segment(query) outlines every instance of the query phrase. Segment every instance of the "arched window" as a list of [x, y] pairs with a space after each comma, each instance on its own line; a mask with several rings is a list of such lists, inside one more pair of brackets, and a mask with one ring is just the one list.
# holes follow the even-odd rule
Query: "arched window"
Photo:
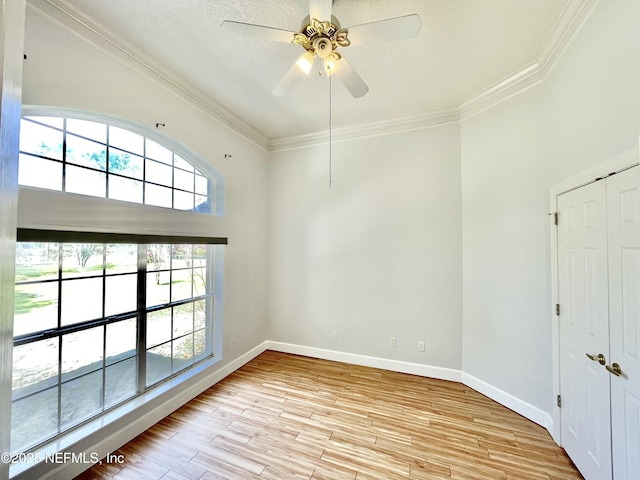
[[26, 115], [21, 122], [19, 176], [20, 185], [81, 194], [181, 210], [212, 213], [212, 204], [214, 181], [195, 166], [192, 159], [144, 133], [118, 125], [113, 121], [105, 122], [93, 117], [78, 118], [70, 116]]
[[[18, 453], [61, 438], [70, 430], [101, 422], [100, 417], [121, 407], [126, 412], [128, 402], [150, 394], [192, 369], [219, 361], [220, 323], [221, 268], [215, 260], [221, 254], [215, 245], [226, 244], [226, 238], [202, 236], [191, 227], [216, 220], [212, 215], [205, 219], [192, 213], [221, 213], [222, 179], [200, 159], [175, 142], [125, 122], [81, 113], [48, 111], [42, 115], [28, 109], [21, 121], [19, 183], [34, 195], [35, 209], [47, 208], [47, 225], [18, 229], [15, 288], [12, 429], [11, 436], [12, 450]], [[76, 223], [73, 230], [54, 229], [70, 224], [67, 209], [57, 207], [58, 203], [77, 198], [36, 189], [43, 189], [98, 197], [79, 202], [81, 209], [93, 212], [90, 205], [100, 204], [101, 212], [106, 218], [101, 225]], [[126, 206], [134, 221], [119, 223], [115, 220], [123, 205], [108, 200], [132, 202], [138, 206]], [[126, 230], [126, 226], [144, 219], [150, 234]], [[166, 229], [186, 216], [177, 233]], [[147, 204], [173, 210], [151, 209]]]

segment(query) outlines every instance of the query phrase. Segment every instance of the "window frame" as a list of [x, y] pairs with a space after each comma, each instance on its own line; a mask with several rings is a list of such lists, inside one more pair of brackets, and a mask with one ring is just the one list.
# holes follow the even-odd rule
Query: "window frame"
[[[203, 161], [198, 155], [183, 145], [158, 131], [112, 116], [57, 107], [23, 106], [21, 118], [42, 116], [95, 122], [129, 131], [162, 146], [192, 165], [209, 183], [207, 198], [211, 208], [206, 212], [199, 212], [195, 206], [193, 210], [181, 210], [173, 207], [174, 197], [172, 192], [172, 207], [165, 207], [149, 203], [127, 201], [108, 197], [108, 186], [104, 196], [95, 196], [107, 200], [120, 201], [137, 205], [164, 208], [181, 212], [195, 212], [205, 215], [222, 216], [224, 211], [224, 180], [221, 174], [208, 163]], [[130, 178], [116, 173], [83, 166], [73, 162], [66, 162], [66, 142], [62, 142], [62, 159], [55, 161], [60, 163], [63, 168], [61, 180], [62, 184], [60, 190], [34, 186], [19, 185], [23, 188], [31, 188], [45, 190], [74, 195], [84, 194], [65, 191], [66, 175], [65, 169], [66, 165], [89, 171], [101, 172], [107, 176], [105, 185], [109, 183], [109, 175], [125, 179]], [[167, 187], [152, 181], [147, 181], [144, 177], [140, 180], [144, 192], [148, 185], [160, 188], [169, 188], [173, 191], [183, 191], [173, 186]], [[147, 161], [161, 165], [170, 166], [151, 157], [147, 157], [142, 154], [143, 168]], [[60, 130], [63, 134], [63, 140], [69, 134], [82, 139], [86, 138], [67, 131], [65, 122], [64, 130]], [[111, 145], [105, 143], [106, 163], [109, 164], [108, 148], [123, 150]], [[171, 164], [172, 178], [174, 178], [176, 169], [183, 171], [182, 167]], [[19, 152], [35, 158], [45, 158], [37, 154]], [[196, 188], [194, 184], [194, 195], [197, 195]]]
[[[16, 285], [43, 283], [56, 283], [57, 289], [58, 309], [56, 327], [14, 336], [13, 343], [15, 347], [53, 339], [57, 342], [58, 372], [49, 386], [45, 385], [14, 398], [15, 402], [52, 390], [56, 390], [58, 404], [56, 433], [21, 448], [27, 451], [107, 413], [122, 404], [131, 401], [199, 364], [216, 356], [214, 345], [214, 268], [215, 264], [213, 248], [207, 248], [205, 267], [207, 291], [197, 296], [192, 289], [190, 297], [175, 300], [170, 297], [168, 302], [147, 305], [147, 276], [157, 271], [148, 267], [147, 254], [149, 245], [169, 246], [169, 258], [173, 259], [173, 247], [177, 245], [226, 245], [226, 238], [119, 234], [70, 231], [53, 231], [18, 228], [17, 243], [53, 243], [58, 245], [58, 271], [55, 278], [38, 281], [17, 281]], [[81, 280], [86, 277], [64, 277], [62, 269], [63, 259], [62, 254], [64, 244], [95, 243], [103, 246], [102, 272], [85, 278], [102, 279], [103, 285], [106, 279], [126, 275], [122, 273], [108, 274], [105, 268], [107, 245], [126, 244], [136, 246], [137, 266], [128, 275], [135, 275], [137, 288], [135, 310], [90, 319], [66, 325], [62, 324], [61, 299], [63, 282]], [[204, 301], [206, 306], [205, 325], [200, 329], [192, 328], [191, 335], [203, 330], [205, 338], [205, 354], [198, 358], [193, 355], [190, 364], [176, 370], [173, 365], [174, 359], [172, 354], [169, 373], [148, 384], [147, 356], [150, 349], [147, 342], [147, 316], [151, 313], [170, 309], [172, 315], [175, 307], [191, 304]], [[107, 326], [131, 319], [136, 319], [136, 346], [132, 356], [110, 363], [104, 355], [98, 366], [73, 378], [64, 378], [62, 370], [64, 336], [102, 327], [103, 351], [106, 347]], [[91, 375], [101, 371], [103, 388], [100, 393], [99, 411], [85, 418], [73, 419], [66, 426], [62, 419], [63, 412], [61, 400], [65, 384]], [[107, 406], [105, 385], [107, 368], [130, 359], [136, 359], [136, 388], [135, 392]], [[194, 271], [195, 266], [174, 268], [172, 259], [170, 265], [160, 270], [166, 272], [189, 270]], [[180, 337], [174, 337], [173, 322], [172, 320], [171, 339], [158, 345], [171, 344]], [[101, 293], [103, 305], [106, 300], [107, 291], [103, 288]]]
[[[30, 469], [40, 462], [34, 460], [88, 442], [94, 442], [106, 435], [110, 435], [132, 422], [154, 415], [158, 405], [171, 409], [177, 408], [182, 389], [200, 389], [220, 373], [210, 368], [222, 361], [223, 355], [222, 345], [224, 262], [228, 225], [224, 218], [225, 210], [225, 179], [209, 162], [184, 146], [153, 128], [106, 115], [65, 108], [23, 105], [22, 116], [37, 116], [66, 117], [99, 122], [129, 130], [152, 140], [172, 150], [197, 168], [215, 184], [209, 214], [163, 208], [155, 206], [34, 187], [19, 186], [18, 218], [17, 223], [22, 232], [52, 230], [59, 234], [66, 232], [73, 236], [76, 232], [99, 235], [106, 233], [141, 238], [147, 235], [154, 240], [150, 243], [169, 243], [178, 236], [197, 238], [197, 243], [208, 243], [213, 237], [220, 241], [212, 246], [214, 260], [213, 281], [212, 331], [214, 357], [205, 360], [180, 373], [171, 377], [133, 398], [93, 419], [78, 425], [52, 439], [27, 450], [34, 457], [30, 460], [12, 463], [9, 476], [14, 477]], [[205, 146], [208, 160], [216, 147]]]

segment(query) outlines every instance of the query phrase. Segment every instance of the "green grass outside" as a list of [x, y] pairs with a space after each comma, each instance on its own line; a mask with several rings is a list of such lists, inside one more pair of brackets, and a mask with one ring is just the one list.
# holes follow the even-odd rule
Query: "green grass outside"
[[[49, 264], [45, 265], [16, 265], [16, 282], [28, 281], [42, 277], [57, 277], [58, 269], [57, 264]], [[64, 268], [62, 273], [78, 273], [102, 271], [102, 264], [85, 267], [84, 269], [74, 268]], [[107, 270], [113, 269], [117, 266], [109, 262], [106, 266]]]
[[17, 291], [16, 290], [14, 300], [14, 313], [18, 315], [28, 313], [35, 309], [40, 308], [46, 307], [54, 303], [54, 300], [37, 300], [40, 295], [33, 293], [29, 293]]

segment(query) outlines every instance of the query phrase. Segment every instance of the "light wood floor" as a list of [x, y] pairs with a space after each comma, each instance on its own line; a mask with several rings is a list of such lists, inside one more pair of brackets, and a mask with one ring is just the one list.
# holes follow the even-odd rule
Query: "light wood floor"
[[520, 480], [582, 479], [562, 449], [557, 447], [544, 429], [462, 384], [267, 351], [166, 418], [116, 452], [126, 458], [124, 465], [108, 464], [95, 466], [77, 478], [83, 480], [99, 478], [184, 480], [244, 479], [385, 480], [403, 479]]

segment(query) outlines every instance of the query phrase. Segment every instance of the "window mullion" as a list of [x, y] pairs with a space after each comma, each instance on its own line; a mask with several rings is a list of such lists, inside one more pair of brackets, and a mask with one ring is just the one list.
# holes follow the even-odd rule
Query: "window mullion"
[[67, 121], [66, 118], [63, 118], [63, 132], [62, 155], [62, 192], [66, 192], [66, 169], [67, 165], [66, 156], [66, 152], [67, 136], [66, 125]]
[[59, 434], [62, 430], [62, 370], [62, 337], [61, 335], [57, 337], [58, 347], [58, 365], [57, 392], [57, 431]]
[[137, 384], [139, 393], [145, 392], [146, 386], [146, 321], [147, 317], [146, 308], [147, 249], [147, 245], [141, 244], [137, 246], [138, 259], [137, 282], [137, 309], [139, 313], [137, 323], [137, 331], [138, 373]]
[[[216, 287], [216, 281], [214, 268], [211, 267], [215, 265], [214, 260], [215, 248], [211, 246], [206, 246], [206, 253], [207, 258], [206, 267], [206, 286], [205, 293], [207, 294], [206, 303], [206, 314], [211, 316], [212, 320], [210, 322], [205, 320], [205, 352], [214, 352], [214, 341], [213, 337], [215, 316], [214, 313], [214, 290]], [[210, 331], [207, 331], [207, 325], [211, 326]]]
[[[173, 297], [173, 289], [174, 275], [173, 258], [175, 245], [169, 245], [169, 303], [171, 304]], [[170, 349], [170, 372], [173, 373], [174, 369], [174, 344], [173, 340], [174, 318], [174, 310], [173, 306], [169, 307], [170, 315], [170, 333], [171, 331], [170, 337], [171, 339], [169, 343]]]
[[[57, 335], [58, 349], [58, 361], [57, 384], [57, 432], [60, 433], [62, 428], [62, 422], [61, 418], [62, 404], [61, 396], [62, 384], [62, 335]], [[62, 298], [62, 273], [63, 265], [64, 245], [61, 241], [58, 245], [58, 294], [57, 317], [57, 324], [59, 330], [61, 328]], [[63, 143], [63, 153], [64, 151], [64, 141]]]
[[110, 147], [109, 132], [110, 130], [107, 126], [106, 131], [105, 156], [105, 171], [106, 193], [106, 198], [111, 198], [110, 189], [110, 176], [109, 161]]
[[171, 156], [172, 160], [172, 165], [171, 163], [172, 171], [171, 175], [172, 177], [172, 185], [171, 183], [172, 191], [172, 208], [176, 209], [175, 202], [176, 204], [175, 199], [176, 194], [175, 189], [175, 174], [174, 155], [173, 152]]
[[[106, 363], [107, 341], [107, 326], [106, 324], [102, 326], [102, 333], [103, 341], [102, 345], [103, 349], [102, 356], [102, 381], [101, 404], [101, 408], [103, 412], [106, 404]], [[104, 318], [106, 313], [106, 290], [107, 286], [106, 281], [107, 257], [107, 251], [108, 245], [104, 243], [103, 248], [102, 264], [103, 262], [102, 279], [103, 284], [102, 291], [102, 318]]]
[[147, 203], [147, 194], [146, 190], [147, 180], [147, 173], [146, 169], [147, 165], [146, 146], [146, 138], [143, 142], [142, 159], [142, 195], [143, 193], [142, 203], [145, 204]]

